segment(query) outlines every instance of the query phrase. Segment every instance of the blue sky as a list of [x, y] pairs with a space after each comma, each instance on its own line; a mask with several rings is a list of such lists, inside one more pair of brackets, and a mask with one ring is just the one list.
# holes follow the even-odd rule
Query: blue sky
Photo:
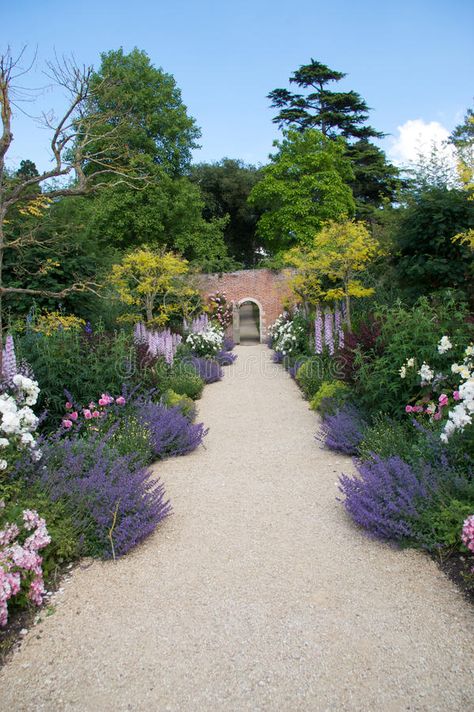
[[[32, 52], [38, 46], [37, 65], [25, 85], [38, 86], [46, 83], [40, 72], [44, 62], [56, 53], [73, 53], [79, 62], [98, 65], [100, 52], [123, 46], [126, 52], [135, 46], [146, 51], [155, 65], [174, 75], [188, 109], [202, 130], [202, 149], [194, 155], [196, 161], [212, 161], [227, 156], [255, 163], [264, 163], [279, 132], [271, 120], [273, 113], [265, 96], [274, 88], [286, 86], [291, 72], [312, 57], [349, 75], [339, 87], [358, 91], [373, 109], [370, 122], [379, 130], [392, 134], [381, 143], [394, 159], [406, 160], [421, 135], [428, 139], [446, 134], [462, 119], [468, 106], [474, 105], [474, 4], [473, 0], [402, 0], [396, 3], [385, 0], [301, 0], [294, 2], [275, 0], [231, 1], [153, 0], [84, 0], [75, 4], [51, 0], [17, 0], [2, 9], [1, 50], [9, 43], [15, 52], [27, 43]], [[47, 134], [19, 113], [13, 124], [15, 140], [9, 155], [14, 164], [26, 157], [36, 161], [40, 169], [48, 165]], [[41, 109], [61, 108], [61, 97], [48, 90], [40, 95], [36, 104], [23, 106], [29, 113], [38, 114]]]

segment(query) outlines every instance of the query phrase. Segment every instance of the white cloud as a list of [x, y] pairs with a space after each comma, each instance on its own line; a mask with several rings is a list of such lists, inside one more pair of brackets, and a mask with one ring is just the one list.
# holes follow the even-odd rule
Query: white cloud
[[451, 167], [456, 166], [454, 148], [446, 143], [450, 133], [442, 124], [436, 121], [426, 122], [421, 119], [412, 119], [407, 121], [402, 125], [397, 127], [398, 135], [394, 138], [387, 152], [392, 162], [399, 166], [406, 166], [410, 164], [418, 164], [420, 160], [420, 155], [424, 158], [429, 159], [433, 149], [437, 149], [438, 157]]

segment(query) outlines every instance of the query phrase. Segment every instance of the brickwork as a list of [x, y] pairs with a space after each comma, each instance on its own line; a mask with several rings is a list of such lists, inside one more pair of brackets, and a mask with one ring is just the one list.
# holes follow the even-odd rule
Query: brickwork
[[238, 308], [243, 302], [250, 301], [255, 303], [259, 307], [260, 315], [260, 336], [262, 341], [266, 338], [268, 328], [283, 310], [284, 301], [292, 294], [289, 283], [292, 271], [288, 270], [276, 271], [268, 269], [256, 269], [252, 270], [242, 270], [230, 273], [202, 275], [200, 281], [201, 290], [204, 297], [214, 292], [225, 292], [228, 301], [234, 303], [234, 308], [237, 313], [234, 319], [234, 336], [238, 336]]

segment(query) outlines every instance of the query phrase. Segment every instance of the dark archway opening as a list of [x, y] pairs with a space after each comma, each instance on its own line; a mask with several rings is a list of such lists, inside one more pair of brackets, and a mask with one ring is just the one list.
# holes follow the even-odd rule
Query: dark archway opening
[[246, 301], [240, 304], [239, 311], [240, 343], [243, 344], [253, 344], [260, 343], [260, 310], [258, 305], [251, 301]]

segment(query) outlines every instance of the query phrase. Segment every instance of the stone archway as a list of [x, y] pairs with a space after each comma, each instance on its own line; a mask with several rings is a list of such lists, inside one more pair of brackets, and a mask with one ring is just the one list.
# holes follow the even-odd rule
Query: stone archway
[[[245, 297], [237, 301], [234, 301], [233, 306], [233, 338], [236, 343], [241, 343], [241, 337], [244, 336], [241, 332], [241, 313], [242, 307], [248, 304], [251, 304], [256, 306], [258, 310], [258, 336], [255, 340], [261, 343], [264, 341], [266, 332], [265, 316], [265, 312], [261, 303], [253, 297]], [[247, 340], [247, 334], [244, 339]], [[253, 339], [249, 338], [250, 342]]]

